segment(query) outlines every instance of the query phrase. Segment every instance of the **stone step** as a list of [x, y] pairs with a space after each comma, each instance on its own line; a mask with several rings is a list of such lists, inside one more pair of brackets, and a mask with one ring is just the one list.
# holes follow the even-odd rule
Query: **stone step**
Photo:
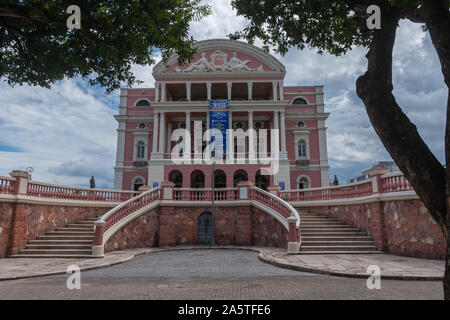
[[301, 222], [315, 222], [332, 221], [336, 221], [336, 222], [339, 220], [324, 218], [326, 217], [322, 218], [316, 218], [318, 217], [313, 218], [305, 217], [300, 217]]
[[338, 241], [334, 240], [308, 240], [302, 239], [301, 244], [302, 247], [313, 246], [373, 246], [373, 241], [369, 240], [364, 241], [348, 240], [342, 240]]
[[348, 225], [349, 224], [342, 224], [344, 223], [339, 224], [335, 223], [335, 224], [332, 223], [320, 224], [315, 223], [310, 225], [309, 224], [305, 225], [300, 224], [300, 230], [310, 229], [323, 228], [327, 229], [327, 228], [346, 229], [353, 229], [360, 230], [356, 228]]
[[31, 249], [76, 249], [91, 250], [92, 248], [92, 244], [75, 244], [71, 243], [73, 244], [29, 244], [26, 246], [26, 250]]
[[302, 245], [300, 250], [303, 251], [318, 251], [316, 252], [325, 251], [366, 251], [377, 250], [376, 246], [372, 245], [360, 246], [312, 246], [304, 246]]
[[350, 235], [338, 236], [318, 236], [302, 235], [301, 239], [303, 244], [303, 241], [353, 241], [351, 240], [358, 241], [372, 241], [372, 238], [367, 236], [357, 236], [359, 235], [354, 236]]
[[61, 231], [57, 230], [59, 231], [51, 231], [46, 234], [49, 235], [68, 235], [66, 236], [72, 235], [77, 236], [75, 235], [82, 236], [92, 236], [94, 235], [94, 231]]
[[342, 224], [344, 223], [337, 221], [333, 221], [325, 220], [320, 222], [314, 221], [316, 222], [302, 221], [300, 222], [300, 226], [306, 227], [315, 226], [319, 226], [319, 227], [324, 225], [337, 226], [344, 226], [348, 227], [350, 225]]
[[336, 251], [301, 251], [297, 254], [306, 255], [315, 255], [334, 254], [381, 254], [384, 252], [380, 251], [376, 251], [374, 250], [366, 251], [360, 250], [356, 251], [348, 250], [340, 250]]
[[78, 224], [89, 225], [93, 226], [95, 221], [99, 219], [96, 219], [91, 221], [89, 220], [80, 220], [76, 222]]
[[69, 228], [86, 229], [92, 229], [93, 227], [93, 225], [79, 224], [68, 224], [64, 227]]
[[91, 236], [91, 234], [87, 235], [66, 235], [62, 234], [50, 235], [37, 236], [36, 239], [37, 240], [89, 240], [93, 241], [94, 237], [93, 232]]
[[77, 255], [88, 255], [92, 254], [92, 250], [90, 249], [24, 249], [19, 252], [19, 254], [24, 255], [45, 254], [60, 255], [70, 255], [68, 254]]
[[56, 231], [60, 231], [73, 232], [87, 232], [94, 231], [94, 228], [72, 228], [65, 227], [61, 228], [56, 228], [55, 232]]
[[332, 231], [341, 232], [357, 232], [361, 231], [359, 229], [347, 226], [343, 225], [345, 226], [322, 226], [304, 227], [300, 227], [300, 231], [301, 233], [306, 232], [316, 232], [314, 231], [323, 232], [334, 232]]
[[93, 241], [93, 237], [92, 239], [85, 240], [69, 239], [60, 239], [40, 240], [32, 240], [31, 239], [30, 244], [35, 245], [56, 245], [73, 244], [88, 245], [92, 245]]

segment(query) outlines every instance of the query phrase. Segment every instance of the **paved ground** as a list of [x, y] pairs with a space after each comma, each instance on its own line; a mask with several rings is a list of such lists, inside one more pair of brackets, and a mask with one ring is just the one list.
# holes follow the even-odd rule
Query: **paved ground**
[[81, 290], [68, 290], [66, 284], [68, 275], [56, 275], [44, 277], [15, 280], [0, 281], [0, 299], [442, 299], [442, 285], [440, 281], [427, 281], [381, 280], [381, 290], [368, 290], [366, 284], [366, 279], [337, 277], [303, 272], [276, 267], [260, 261], [256, 252], [240, 250], [182, 250], [180, 251], [166, 251], [138, 256], [131, 261], [118, 265], [81, 272]]
[[[351, 255], [345, 254], [309, 255], [287, 255], [284, 249], [261, 247], [218, 247], [224, 249], [235, 249], [239, 248], [259, 252], [259, 258], [266, 262], [287, 268], [303, 271], [325, 274], [367, 278], [367, 266], [376, 265], [380, 267], [382, 276], [386, 279], [407, 279], [440, 280], [444, 272], [444, 261], [421, 259], [384, 254], [363, 254]], [[146, 248], [111, 252], [106, 254], [104, 258], [96, 259], [52, 259], [20, 258], [0, 259], [0, 280], [13, 279], [52, 274], [65, 273], [69, 265], [76, 264], [83, 270], [108, 266], [132, 260], [136, 255], [161, 251], [186, 249], [192, 251], [203, 248], [199, 246], [191, 247], [187, 246], [171, 248]]]

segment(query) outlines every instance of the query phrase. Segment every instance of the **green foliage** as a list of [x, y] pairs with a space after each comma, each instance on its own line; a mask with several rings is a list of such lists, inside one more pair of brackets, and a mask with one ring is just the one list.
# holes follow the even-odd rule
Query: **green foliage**
[[[257, 38], [263, 40], [265, 46], [273, 46], [280, 54], [285, 54], [290, 47], [305, 48], [316, 48], [320, 54], [325, 51], [335, 55], [342, 55], [354, 46], [369, 46], [373, 32], [366, 27], [366, 19], [369, 15], [365, 12], [369, 5], [379, 3], [383, 1], [349, 0], [232, 0], [232, 6], [237, 9], [237, 14], [242, 16], [249, 20], [248, 26], [241, 31], [228, 36], [233, 39], [244, 38], [252, 42]], [[399, 10], [409, 9], [408, 13], [419, 9], [421, 0], [386, 0], [385, 2]]]
[[[124, 84], [129, 86], [138, 82], [131, 71], [132, 64], [147, 65], [154, 63], [153, 55], [159, 50], [165, 58], [174, 53], [178, 53], [180, 62], [190, 58], [194, 52], [192, 45], [194, 41], [189, 35], [189, 22], [198, 20], [211, 13], [210, 6], [200, 4], [200, 0], [85, 0], [81, 1], [59, 0], [3, 0], [0, 5], [0, 76], [11, 85], [25, 83], [47, 87], [59, 80], [79, 76], [89, 79], [90, 85], [103, 85], [108, 93]], [[70, 15], [66, 13], [67, 7], [73, 4], [79, 5], [81, 12], [81, 29], [71, 30], [67, 28], [66, 22]]]

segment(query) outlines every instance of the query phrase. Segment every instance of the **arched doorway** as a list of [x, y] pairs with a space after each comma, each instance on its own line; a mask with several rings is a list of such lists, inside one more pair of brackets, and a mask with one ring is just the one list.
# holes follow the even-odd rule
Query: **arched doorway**
[[205, 186], [205, 177], [203, 172], [199, 170], [196, 170], [191, 173], [191, 188], [204, 188]]
[[258, 170], [255, 177], [255, 185], [259, 188], [264, 189], [262, 190], [267, 190], [269, 183], [268, 175], [263, 175], [261, 174], [261, 170]]
[[236, 187], [237, 187], [237, 184], [242, 181], [248, 181], [248, 175], [246, 171], [242, 170], [238, 170], [234, 173], [233, 178], [233, 186]]
[[214, 187], [217, 188], [226, 188], [226, 175], [224, 171], [220, 170], [215, 170], [214, 175]]
[[141, 177], [137, 177], [133, 179], [133, 184], [132, 182], [133, 189], [134, 191], [138, 191], [140, 187], [144, 185], [145, 183], [144, 179]]
[[310, 182], [308, 178], [306, 177], [299, 177], [298, 182], [298, 189], [306, 189], [310, 188]]
[[169, 181], [173, 182], [175, 184], [175, 188], [182, 188], [183, 178], [181, 171], [175, 170], [169, 174]]
[[198, 244], [212, 244], [213, 230], [213, 225], [212, 214], [208, 212], [204, 212], [199, 216], [198, 221]]

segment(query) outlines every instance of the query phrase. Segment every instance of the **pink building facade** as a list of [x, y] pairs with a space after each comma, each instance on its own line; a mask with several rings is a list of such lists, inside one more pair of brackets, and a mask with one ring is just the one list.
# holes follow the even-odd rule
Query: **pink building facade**
[[[182, 66], [178, 65], [176, 55], [154, 66], [155, 88], [121, 89], [119, 115], [114, 116], [118, 122], [117, 153], [115, 171], [115, 189], [134, 190], [143, 185], [155, 186], [164, 181], [173, 181], [177, 187], [192, 188], [211, 187], [213, 174], [216, 188], [232, 188], [240, 181], [250, 181], [263, 188], [276, 184], [285, 190], [329, 186], [329, 172], [325, 122], [329, 114], [324, 112], [324, 101], [323, 86], [284, 86], [285, 68], [276, 58], [259, 48], [240, 41], [217, 39], [202, 41], [196, 44], [197, 52], [191, 61]], [[260, 149], [262, 130], [267, 129], [267, 154], [277, 154], [278, 171], [272, 175], [266, 175], [260, 170], [267, 165], [250, 161], [252, 150], [249, 143], [249, 136], [245, 138], [245, 153], [233, 155], [240, 158], [239, 163], [217, 163], [212, 174], [211, 165], [194, 158], [191, 163], [176, 164], [173, 160], [173, 151], [179, 140], [173, 138], [176, 129], [189, 129], [192, 134], [190, 146], [185, 148], [195, 153], [194, 123], [201, 124], [203, 132], [210, 127], [209, 100], [224, 99], [229, 100], [228, 129], [255, 129], [253, 140]], [[271, 143], [272, 137], [274, 130], [278, 132], [277, 143]], [[200, 142], [202, 151], [206, 146], [208, 139]]]

